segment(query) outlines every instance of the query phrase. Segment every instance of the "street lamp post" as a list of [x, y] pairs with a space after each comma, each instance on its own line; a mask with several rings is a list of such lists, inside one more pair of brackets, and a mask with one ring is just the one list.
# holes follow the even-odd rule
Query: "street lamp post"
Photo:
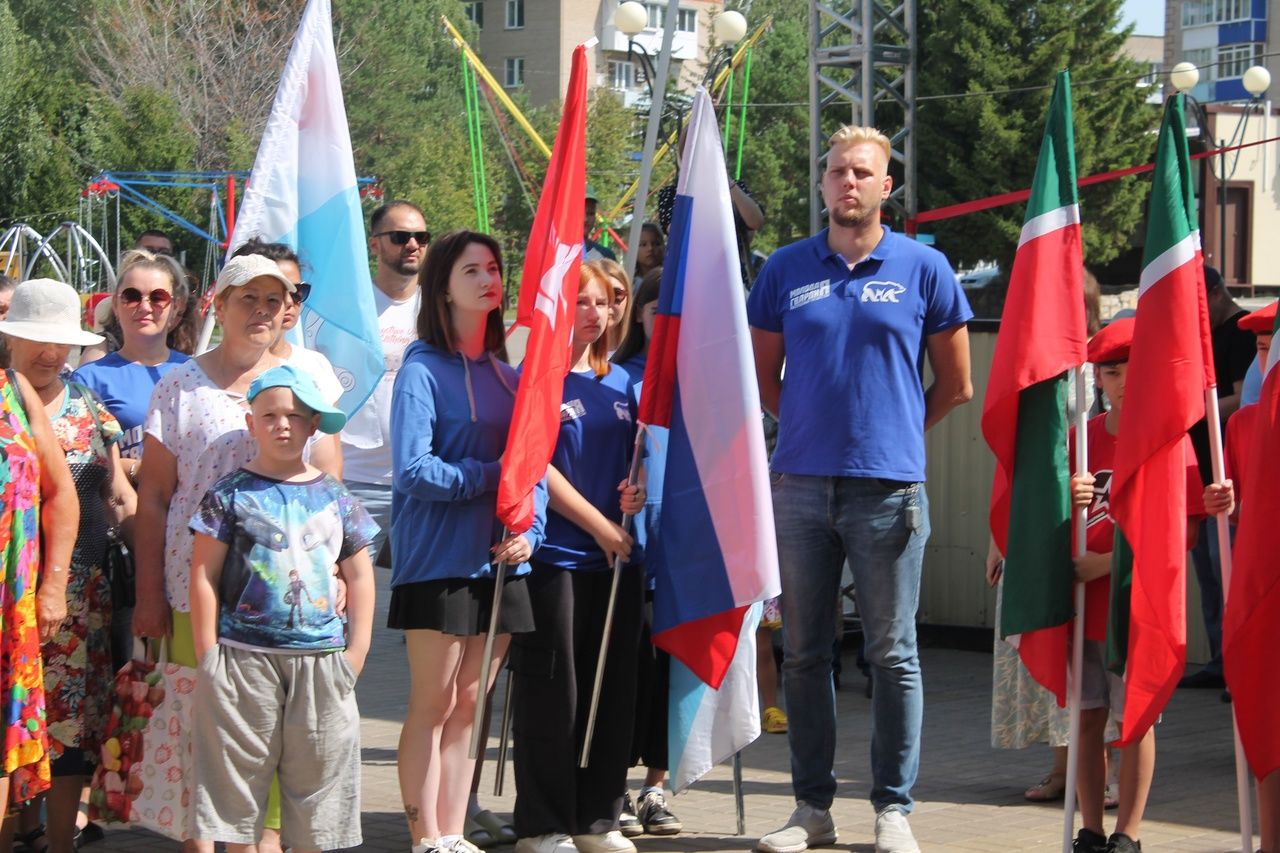
[[[657, 54], [656, 69], [653, 55], [634, 39], [648, 25], [648, 10], [639, 2], [628, 0], [619, 5], [614, 14], [614, 26], [628, 37], [628, 62], [632, 56], [638, 56], [644, 69], [650, 97], [649, 115], [634, 203], [625, 263], [627, 274], [633, 277], [643, 225], [657, 141], [660, 132], [674, 36], [678, 22], [679, 0], [668, 0], [663, 26], [662, 44]], [[730, 10], [717, 15], [712, 29], [718, 42], [731, 47], [745, 36], [748, 23], [740, 13]]]
[[[1227, 183], [1234, 174], [1238, 164], [1240, 154], [1237, 150], [1229, 170], [1227, 166], [1227, 151], [1243, 141], [1250, 113], [1262, 105], [1261, 97], [1270, 85], [1270, 73], [1263, 66], [1252, 66], [1245, 71], [1242, 80], [1243, 85], [1250, 96], [1229, 140], [1218, 139], [1218, 171], [1216, 176], [1218, 185], [1218, 256], [1215, 260], [1225, 279], [1228, 271], [1226, 267], [1227, 243]], [[1207, 144], [1212, 142], [1208, 128], [1207, 116], [1203, 106], [1188, 93], [1199, 82], [1199, 69], [1192, 63], [1184, 61], [1175, 65], [1170, 71], [1170, 82], [1177, 91], [1184, 94], [1197, 110], [1201, 136]]]

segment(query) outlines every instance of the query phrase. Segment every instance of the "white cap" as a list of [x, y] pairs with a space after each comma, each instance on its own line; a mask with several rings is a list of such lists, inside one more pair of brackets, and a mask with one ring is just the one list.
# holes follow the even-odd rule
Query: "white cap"
[[78, 346], [102, 344], [104, 337], [83, 330], [81, 326], [81, 302], [75, 290], [69, 285], [53, 279], [32, 279], [18, 284], [14, 290], [7, 318], [0, 322], [0, 332], [17, 338], [44, 343]]
[[259, 277], [268, 277], [279, 281], [290, 294], [296, 291], [295, 284], [283, 274], [275, 261], [262, 255], [250, 254], [231, 258], [223, 268], [217, 279], [215, 287], [215, 295], [221, 294], [226, 288], [242, 286]]

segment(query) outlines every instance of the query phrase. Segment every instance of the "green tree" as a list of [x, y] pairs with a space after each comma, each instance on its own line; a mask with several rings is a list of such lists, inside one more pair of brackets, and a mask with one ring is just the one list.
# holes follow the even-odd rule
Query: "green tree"
[[[998, 0], [922, 0], [920, 10], [920, 63], [917, 149], [920, 209], [935, 208], [1030, 186], [1054, 76], [1062, 67], [1072, 70], [1078, 173], [1084, 175], [1144, 162], [1152, 145], [1146, 134], [1159, 119], [1154, 109], [1144, 101], [1148, 93], [1135, 85], [1144, 69], [1121, 53], [1128, 30], [1119, 30], [1121, 0], [1028, 0], [1014, 4]], [[1081, 195], [1086, 263], [1105, 263], [1125, 249], [1141, 217], [1146, 185], [1134, 177], [1090, 186]], [[995, 258], [1007, 269], [1017, 245], [1024, 212], [1023, 205], [1011, 205], [940, 222], [933, 228], [939, 246], [957, 266]]]

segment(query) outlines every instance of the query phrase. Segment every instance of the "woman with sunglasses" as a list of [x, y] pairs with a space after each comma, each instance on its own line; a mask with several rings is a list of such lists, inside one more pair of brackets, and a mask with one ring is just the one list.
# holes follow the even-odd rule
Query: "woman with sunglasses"
[[[119, 423], [122, 433], [117, 444], [122, 472], [132, 488], [137, 488], [143, 450], [143, 426], [152, 390], [161, 377], [190, 359], [187, 355], [168, 348], [167, 337], [177, 320], [178, 294], [185, 291], [185, 276], [173, 258], [143, 250], [126, 252], [120, 267], [117, 286], [112, 298], [112, 311], [123, 339], [119, 349], [89, 363], [82, 362], [71, 379], [89, 388]], [[123, 606], [133, 591], [131, 577], [120, 587], [112, 622], [112, 658], [117, 670], [132, 657], [132, 607]]]
[[[298, 324], [302, 305], [310, 292], [311, 285], [303, 280], [299, 256], [285, 243], [266, 243], [256, 237], [250, 239], [233, 253], [233, 257], [254, 254], [263, 256], [275, 261], [283, 274], [294, 283], [295, 291], [286, 294], [282, 317], [281, 331], [270, 349], [271, 354], [292, 366], [308, 373], [315, 382], [327, 403], [336, 404], [343, 389], [331, 364], [324, 354], [290, 341], [287, 333]], [[330, 435], [318, 432], [311, 439], [309, 462], [340, 481], [342, 477], [342, 452], [339, 434]]]

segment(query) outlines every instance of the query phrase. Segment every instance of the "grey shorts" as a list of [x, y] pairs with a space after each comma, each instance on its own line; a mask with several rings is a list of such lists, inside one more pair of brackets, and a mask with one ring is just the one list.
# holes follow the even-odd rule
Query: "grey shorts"
[[276, 654], [217, 645], [201, 660], [197, 681], [194, 732], [196, 837], [203, 840], [250, 844], [260, 841], [272, 777], [278, 774], [281, 797], [282, 846], [326, 850], [361, 846], [359, 714], [353, 690], [357, 679], [343, 653]]
[[1105, 642], [1086, 640], [1083, 645], [1081, 687], [1081, 710], [1088, 710], [1106, 708], [1110, 709], [1111, 715], [1118, 723], [1123, 719], [1124, 701], [1124, 684], [1122, 678], [1108, 670], [1105, 664]]

